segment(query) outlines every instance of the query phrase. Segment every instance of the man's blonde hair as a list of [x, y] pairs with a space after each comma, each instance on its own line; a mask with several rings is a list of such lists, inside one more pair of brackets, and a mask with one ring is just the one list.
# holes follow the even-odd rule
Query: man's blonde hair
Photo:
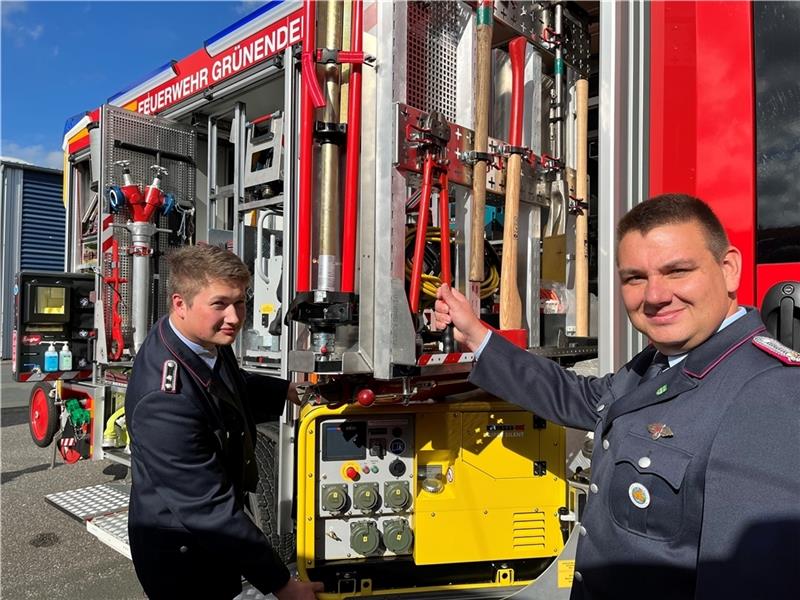
[[191, 306], [193, 299], [200, 290], [214, 281], [222, 281], [241, 285], [245, 287], [249, 286], [251, 281], [250, 271], [238, 256], [220, 247], [208, 245], [183, 246], [170, 253], [167, 258], [169, 269], [168, 292], [170, 299], [174, 293], [181, 295], [186, 303]]

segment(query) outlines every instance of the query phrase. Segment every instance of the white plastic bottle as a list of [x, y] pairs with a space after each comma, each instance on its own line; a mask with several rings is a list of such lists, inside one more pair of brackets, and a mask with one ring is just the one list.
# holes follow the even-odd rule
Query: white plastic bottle
[[72, 370], [72, 354], [68, 347], [68, 343], [65, 342], [58, 356], [59, 370], [64, 371], [68, 371]]
[[54, 344], [51, 343], [48, 348], [44, 355], [44, 372], [53, 372], [58, 371], [59, 363], [59, 357], [56, 351]]

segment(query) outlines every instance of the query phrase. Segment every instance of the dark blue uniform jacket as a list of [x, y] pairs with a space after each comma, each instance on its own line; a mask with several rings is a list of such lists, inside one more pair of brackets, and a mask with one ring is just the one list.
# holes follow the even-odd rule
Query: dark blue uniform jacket
[[[800, 571], [800, 367], [789, 366], [755, 345], [752, 338], [765, 332], [757, 311], [752, 310], [690, 352], [684, 361], [647, 382], [640, 381], [655, 352], [650, 346], [617, 372], [600, 378], [576, 376], [550, 361], [519, 350], [498, 335], [492, 335], [469, 379], [489, 392], [559, 424], [595, 432], [591, 487], [581, 526], [572, 599], [779, 599], [800, 597], [795, 577]], [[653, 436], [653, 432], [665, 425], [673, 435]]]
[[[231, 598], [240, 593], [242, 576], [264, 593], [279, 589], [288, 581], [289, 573], [260, 530], [243, 511], [247, 490], [254, 490], [257, 478], [253, 453], [256, 424], [281, 414], [289, 386], [287, 381], [247, 374], [239, 369], [230, 347], [219, 347], [214, 371], [177, 337], [165, 317], [152, 328], [136, 358], [126, 394], [126, 420], [131, 437], [132, 487], [128, 521], [130, 545], [137, 576], [151, 600], [163, 598]], [[178, 362], [177, 392], [162, 392], [163, 365], [169, 358]]]

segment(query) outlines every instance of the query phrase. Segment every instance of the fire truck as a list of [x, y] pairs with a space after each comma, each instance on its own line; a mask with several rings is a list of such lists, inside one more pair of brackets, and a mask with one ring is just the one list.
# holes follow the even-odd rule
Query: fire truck
[[[800, 204], [786, 192], [800, 154], [783, 130], [798, 132], [797, 84], [785, 75], [800, 66], [790, 43], [800, 12], [792, 3], [706, 2], [643, 2], [273, 0], [206, 41], [197, 52], [152, 72], [99, 107], [68, 120], [64, 136], [67, 241], [65, 273], [20, 273], [17, 280], [13, 367], [16, 380], [33, 382], [29, 423], [35, 444], [52, 447], [67, 462], [105, 459], [129, 465], [124, 410], [126, 380], [148, 329], [167, 310], [168, 252], [195, 242], [224, 246], [237, 253], [253, 271], [246, 323], [234, 347], [244, 369], [300, 381], [304, 404], [259, 427], [259, 491], [253, 499], [254, 517], [286, 561], [295, 561], [301, 577], [325, 582], [326, 597], [567, 598], [587, 480], [589, 449], [570, 452], [565, 429], [475, 390], [466, 382], [474, 357], [429, 324], [433, 297], [442, 281], [461, 289], [485, 322], [523, 348], [570, 366], [588, 359], [593, 372], [608, 373], [643, 347], [645, 340], [631, 328], [619, 301], [614, 262], [614, 224], [626, 210], [651, 195], [675, 190], [696, 195], [713, 205], [745, 260], [740, 302], [759, 306], [772, 332], [789, 346], [800, 346]], [[47, 497], [85, 520], [90, 531], [125, 554], [127, 489], [109, 484]]]

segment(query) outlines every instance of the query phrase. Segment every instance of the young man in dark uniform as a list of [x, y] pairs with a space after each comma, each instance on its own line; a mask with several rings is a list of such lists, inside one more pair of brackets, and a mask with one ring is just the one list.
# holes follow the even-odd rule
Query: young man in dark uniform
[[212, 246], [195, 246], [178, 249], [169, 258], [170, 314], [156, 322], [136, 357], [126, 395], [126, 420], [131, 437], [132, 487], [128, 521], [131, 552], [137, 575], [148, 597], [152, 600], [182, 598], [230, 599], [241, 593], [242, 575], [264, 594], [273, 593], [281, 600], [312, 600], [322, 584], [300, 582], [293, 578], [272, 547], [244, 510], [248, 491], [254, 491], [258, 476], [254, 459], [255, 424], [281, 415], [287, 397], [296, 401], [296, 391], [287, 381], [242, 372], [230, 347], [244, 322], [246, 292], [251, 275], [240, 259], [228, 251]]
[[617, 225], [617, 262], [622, 298], [632, 324], [652, 343], [614, 374], [599, 378], [576, 376], [550, 361], [522, 351], [486, 328], [473, 313], [463, 295], [444, 286], [439, 290], [434, 320], [439, 328], [453, 322], [457, 339], [476, 352], [477, 362], [469, 380], [490, 392], [559, 424], [595, 432], [590, 494], [581, 522], [572, 593], [574, 599], [773, 599], [794, 597], [800, 561], [800, 472], [796, 458], [800, 435], [800, 356], [768, 336], [757, 311], [737, 305], [741, 257], [710, 208], [698, 199], [682, 195], [663, 195], [636, 206]]

